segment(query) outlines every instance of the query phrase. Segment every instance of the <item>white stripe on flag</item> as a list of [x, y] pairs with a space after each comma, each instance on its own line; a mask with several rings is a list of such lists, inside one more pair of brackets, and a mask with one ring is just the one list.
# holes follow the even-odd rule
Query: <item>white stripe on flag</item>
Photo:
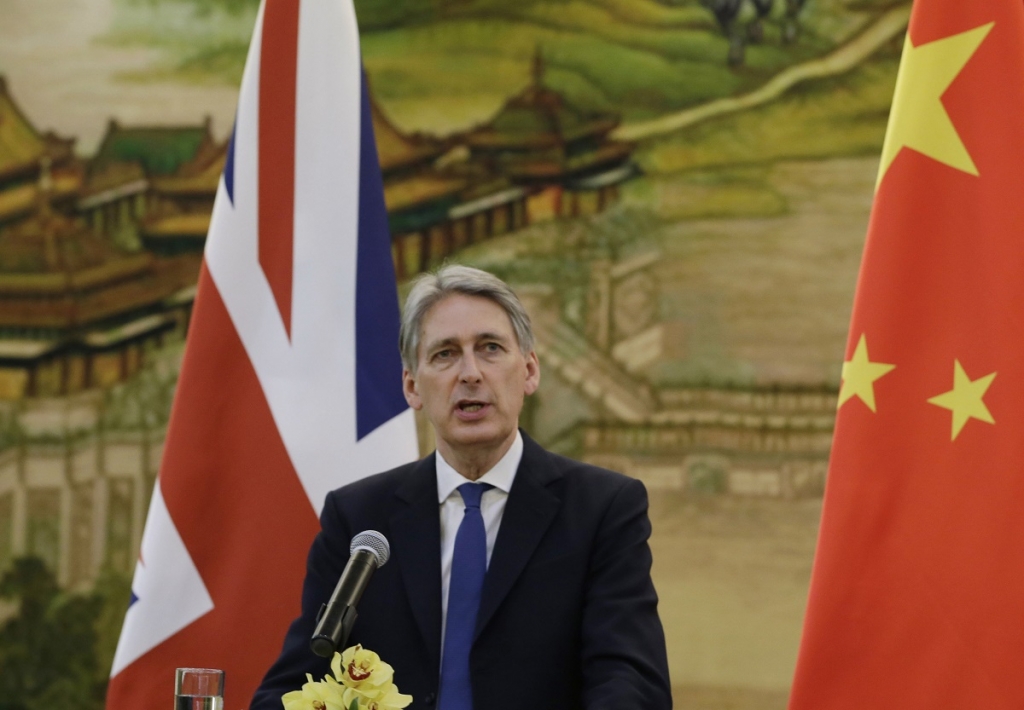
[[115, 675], [130, 663], [212, 609], [213, 602], [170, 516], [158, 484], [154, 488], [141, 545], [140, 560], [136, 567], [131, 590], [136, 598], [127, 612], [113, 662], [111, 675]]

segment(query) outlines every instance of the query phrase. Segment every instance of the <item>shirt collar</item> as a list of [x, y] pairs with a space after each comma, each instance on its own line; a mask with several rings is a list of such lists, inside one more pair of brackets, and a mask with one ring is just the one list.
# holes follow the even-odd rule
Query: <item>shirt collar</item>
[[[522, 457], [524, 447], [521, 434], [517, 429], [515, 439], [506, 454], [496, 463], [494, 467], [476, 481], [480, 483], [486, 483], [508, 494], [510, 490]], [[438, 498], [439, 503], [443, 503], [457, 488], [468, 480], [454, 469], [443, 457], [439, 451], [436, 451], [436, 466]]]

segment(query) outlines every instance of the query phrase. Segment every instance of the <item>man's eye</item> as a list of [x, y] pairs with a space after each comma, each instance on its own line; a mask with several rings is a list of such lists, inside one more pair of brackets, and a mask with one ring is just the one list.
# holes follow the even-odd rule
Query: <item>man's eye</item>
[[445, 349], [446, 350], [437, 351], [434, 356], [437, 359], [445, 359], [451, 356], [451, 350]]
[[491, 352], [497, 352], [501, 350], [501, 348], [499, 344], [491, 342], [492, 343], [486, 343], [484, 347], [486, 351]]

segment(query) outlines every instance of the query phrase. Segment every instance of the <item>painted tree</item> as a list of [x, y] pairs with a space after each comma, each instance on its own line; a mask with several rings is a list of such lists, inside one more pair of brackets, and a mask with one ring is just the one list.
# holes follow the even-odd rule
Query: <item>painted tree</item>
[[95, 650], [97, 635], [95, 623], [103, 608], [103, 600], [97, 595], [69, 595], [61, 592], [53, 575], [39, 558], [32, 557], [16, 559], [0, 580], [0, 597], [16, 603], [19, 611], [0, 626], [0, 710], [28, 710], [42, 707], [65, 708], [69, 710], [99, 710], [103, 704], [105, 669], [98, 668]]
[[702, 5], [713, 13], [723, 32], [729, 40], [728, 62], [730, 66], [738, 66], [743, 64], [745, 51], [744, 37], [738, 27], [738, 17], [743, 4], [743, 0], [701, 0]]
[[799, 31], [798, 16], [805, 4], [806, 0], [786, 0], [786, 9], [783, 28], [783, 41], [787, 43], [794, 42], [797, 38]]
[[753, 18], [747, 26], [747, 38], [752, 43], [760, 43], [764, 38], [764, 20], [770, 13], [775, 3], [774, 0], [751, 0], [755, 13]]
[[[760, 43], [764, 38], [764, 24], [778, 3], [774, 0], [700, 0], [701, 4], [713, 13], [724, 34], [729, 40], [728, 62], [730, 66], [739, 66], [744, 63], [746, 43]], [[807, 0], [784, 0], [785, 6], [781, 20], [782, 24], [782, 39], [786, 44], [795, 41], [799, 33], [798, 17]], [[749, 16], [749, 23], [743, 24]]]

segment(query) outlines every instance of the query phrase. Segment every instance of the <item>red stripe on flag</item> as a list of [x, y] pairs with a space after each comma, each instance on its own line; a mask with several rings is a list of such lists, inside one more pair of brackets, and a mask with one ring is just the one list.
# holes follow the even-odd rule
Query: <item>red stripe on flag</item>
[[259, 160], [258, 177], [259, 209], [258, 236], [260, 265], [267, 278], [284, 322], [286, 331], [290, 334], [292, 292], [295, 171], [296, 95], [299, 0], [267, 0], [264, 11], [259, 80]]
[[218, 291], [205, 268], [201, 272], [195, 313], [169, 428], [159, 482], [171, 516], [213, 599], [214, 609], [134, 662], [110, 681], [106, 708], [162, 708], [172, 703], [175, 667], [212, 667], [226, 670], [225, 708], [246, 708], [261, 678], [279, 652], [288, 624], [298, 613], [307, 551], [320, 526], [285, 448], [259, 382]]

